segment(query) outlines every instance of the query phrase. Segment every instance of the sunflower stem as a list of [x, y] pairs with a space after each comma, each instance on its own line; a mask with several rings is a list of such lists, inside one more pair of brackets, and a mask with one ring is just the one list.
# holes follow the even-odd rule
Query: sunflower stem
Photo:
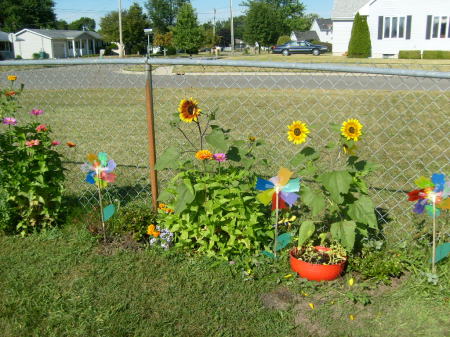
[[184, 132], [180, 127], [177, 127], [177, 129], [181, 132], [184, 137], [190, 144], [195, 150], [197, 150], [196, 146], [191, 142]]
[[203, 150], [203, 136], [202, 131], [200, 125], [201, 124], [197, 121], [194, 122], [198, 125], [197, 126], [199, 131], [200, 139], [200, 150]]

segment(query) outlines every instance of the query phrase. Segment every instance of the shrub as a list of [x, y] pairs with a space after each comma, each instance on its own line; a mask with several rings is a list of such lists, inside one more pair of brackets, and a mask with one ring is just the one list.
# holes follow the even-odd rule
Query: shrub
[[21, 55], [16, 55], [15, 58], [17, 60], [21, 60], [22, 59]]
[[434, 50], [430, 50], [426, 51], [423, 51], [423, 59], [450, 59], [450, 51]]
[[400, 50], [399, 53], [398, 58], [401, 59], [421, 59], [421, 51], [419, 50]]
[[171, 47], [167, 47], [166, 50], [166, 54], [167, 56], [176, 55], [177, 53], [177, 51], [175, 47], [169, 46]]
[[329, 47], [328, 48], [328, 52], [332, 52], [332, 45], [331, 43], [323, 42], [316, 40], [311, 41], [312, 44], [317, 44], [325, 46]]
[[290, 36], [284, 35], [283, 35], [279, 37], [276, 44], [279, 45], [285, 44], [286, 43], [290, 41]]
[[114, 54], [113, 50], [117, 50], [118, 48], [118, 46], [116, 44], [112, 43], [104, 47], [105, 51], [105, 55], [112, 55]]
[[355, 16], [352, 29], [351, 36], [348, 48], [348, 57], [359, 58], [366, 58], [371, 56], [371, 45], [370, 34], [367, 22], [367, 16], [360, 16], [358, 12]]

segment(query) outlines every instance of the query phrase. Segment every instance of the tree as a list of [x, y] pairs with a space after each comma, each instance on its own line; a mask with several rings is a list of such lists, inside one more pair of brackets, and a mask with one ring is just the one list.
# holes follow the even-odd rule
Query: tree
[[[230, 19], [224, 20], [216, 22], [216, 32], [220, 39], [220, 46], [229, 46], [231, 43], [231, 28]], [[247, 17], [244, 15], [233, 17], [234, 31], [234, 35], [235, 39], [239, 39], [243, 40], [244, 38], [245, 22], [246, 18]]]
[[[146, 38], [144, 34], [144, 28], [147, 28], [149, 24], [146, 17], [141, 8], [137, 3], [133, 3], [133, 5], [127, 10], [122, 11], [123, 42], [124, 42], [126, 52], [129, 53], [145, 52], [146, 46]], [[106, 42], [119, 42], [119, 36], [118, 11], [114, 11], [101, 18], [100, 23], [100, 33]]]
[[293, 18], [293, 19], [289, 21], [289, 27], [291, 31], [297, 30], [300, 31], [307, 31], [311, 29], [312, 24], [315, 19], [319, 18], [318, 14], [311, 13], [301, 17]]
[[278, 37], [287, 31], [283, 21], [278, 11], [277, 13], [273, 6], [264, 2], [255, 1], [250, 3], [245, 25], [244, 38], [245, 41], [251, 44], [258, 42], [259, 46], [268, 46], [276, 43]]
[[171, 47], [173, 44], [173, 32], [169, 32], [165, 33], [156, 33], [153, 40], [153, 43], [155, 46], [159, 46], [165, 48]]
[[0, 29], [7, 32], [16, 32], [25, 28], [54, 28], [56, 25], [56, 16], [54, 12], [54, 0], [0, 0]]
[[213, 47], [218, 45], [220, 41], [220, 37], [216, 34], [214, 34], [213, 24], [211, 22], [207, 22], [200, 26], [201, 33], [203, 37], [202, 40], [202, 47], [212, 48]]
[[169, 31], [171, 26], [174, 26], [176, 20], [177, 14], [182, 5], [186, 3], [190, 3], [190, 0], [148, 0], [145, 6], [147, 9], [149, 18], [151, 22], [151, 26], [156, 33], [165, 33]]
[[63, 20], [57, 20], [55, 24], [55, 29], [62, 30], [66, 30], [70, 29], [68, 27], [69, 25], [67, 21]]
[[190, 54], [197, 52], [201, 45], [202, 40], [202, 36], [200, 28], [197, 20], [197, 16], [191, 4], [186, 2], [180, 9], [177, 16], [175, 28], [174, 26], [173, 31], [173, 38], [174, 44], [176, 48], [184, 50]]
[[351, 36], [348, 48], [348, 57], [362, 58], [366, 58], [371, 56], [371, 45], [370, 34], [366, 16], [360, 16], [358, 12], [355, 16], [352, 28]]
[[68, 26], [70, 30], [84, 30], [95, 31], [96, 23], [94, 19], [87, 17], [81, 17], [81, 18], [70, 23]]

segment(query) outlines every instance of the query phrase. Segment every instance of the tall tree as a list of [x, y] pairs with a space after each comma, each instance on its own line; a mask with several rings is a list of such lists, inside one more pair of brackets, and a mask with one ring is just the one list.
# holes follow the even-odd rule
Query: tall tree
[[311, 13], [301, 17], [293, 18], [293, 19], [289, 21], [289, 27], [291, 31], [297, 30], [300, 31], [307, 31], [311, 29], [312, 24], [315, 19], [319, 18], [318, 14]]
[[68, 27], [69, 25], [67, 21], [60, 19], [62, 20], [57, 20], [55, 24], [55, 29], [62, 30], [66, 30], [70, 29]]
[[278, 11], [275, 10], [273, 6], [267, 3], [258, 1], [250, 2], [245, 25], [244, 40], [251, 44], [258, 42], [259, 46], [268, 46], [276, 43], [278, 37], [284, 33], [285, 33], [286, 29], [283, 19]]
[[7, 32], [16, 32], [25, 28], [54, 28], [56, 25], [56, 16], [54, 12], [54, 0], [0, 0], [0, 29]]
[[[220, 38], [220, 46], [229, 46], [231, 42], [231, 32], [230, 27], [231, 29], [230, 19], [224, 20], [216, 22], [216, 31]], [[241, 15], [233, 18], [234, 30], [234, 35], [235, 39], [239, 39], [243, 40], [244, 38], [245, 23], [246, 17], [245, 15]]]
[[84, 30], [95, 31], [96, 23], [94, 19], [87, 17], [81, 17], [81, 18], [70, 23], [68, 26], [70, 30]]
[[177, 14], [182, 5], [186, 3], [190, 3], [190, 0], [148, 0], [145, 6], [147, 9], [149, 18], [151, 22], [152, 27], [156, 33], [165, 33], [169, 31], [171, 26], [175, 25]]
[[366, 58], [371, 56], [371, 45], [370, 34], [367, 22], [367, 16], [362, 16], [358, 13], [356, 13], [353, 24], [352, 28], [351, 37], [349, 42], [348, 51], [348, 57], [362, 58]]
[[[136, 3], [135, 3], [127, 10], [122, 10], [123, 41], [125, 45], [125, 49], [127, 53], [145, 52], [146, 40], [143, 29], [148, 27], [149, 24], [145, 15], [141, 7]], [[101, 18], [100, 23], [100, 33], [106, 42], [119, 42], [119, 36], [118, 11], [114, 11]]]
[[196, 53], [200, 47], [202, 43], [202, 34], [198, 23], [197, 16], [191, 4], [186, 2], [180, 9], [177, 16], [176, 24], [173, 28], [173, 41], [176, 48], [184, 50], [189, 54]]

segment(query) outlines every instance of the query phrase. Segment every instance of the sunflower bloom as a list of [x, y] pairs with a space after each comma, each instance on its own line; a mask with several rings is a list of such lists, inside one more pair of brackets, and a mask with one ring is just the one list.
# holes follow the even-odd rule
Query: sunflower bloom
[[213, 158], [213, 154], [208, 150], [199, 150], [195, 155], [195, 157], [199, 160], [209, 160]]
[[192, 98], [188, 99], [182, 99], [178, 107], [179, 116], [181, 120], [187, 123], [189, 123], [193, 121], [197, 121], [197, 119], [201, 112], [201, 109], [198, 108], [198, 102]]
[[17, 76], [15, 75], [8, 75], [7, 78], [9, 81], [13, 81], [17, 80]]
[[295, 121], [290, 125], [288, 127], [289, 131], [288, 132], [288, 140], [294, 143], [295, 144], [301, 144], [305, 142], [307, 137], [307, 136], [310, 132], [305, 123], [304, 123], [300, 121]]
[[347, 121], [343, 122], [341, 129], [341, 134], [348, 140], [358, 141], [358, 138], [362, 135], [362, 131], [363, 125], [356, 119], [350, 119]]

